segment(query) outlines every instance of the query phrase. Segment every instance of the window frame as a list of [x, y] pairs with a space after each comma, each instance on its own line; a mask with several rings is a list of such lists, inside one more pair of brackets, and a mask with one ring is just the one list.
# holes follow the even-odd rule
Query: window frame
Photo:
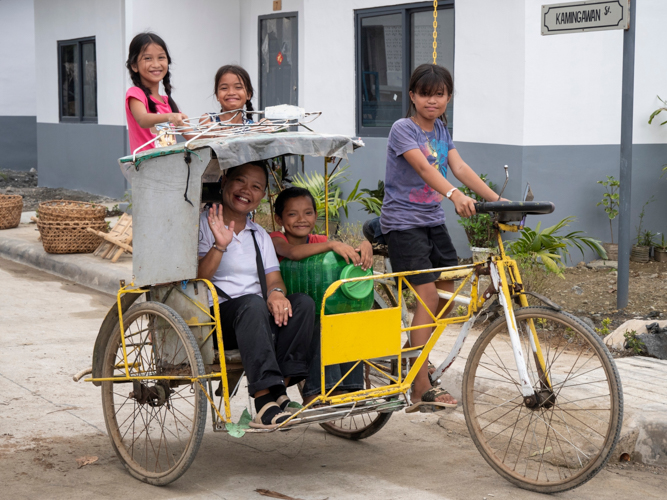
[[[402, 117], [407, 113], [409, 106], [409, 97], [407, 89], [411, 73], [412, 60], [411, 49], [412, 30], [411, 15], [418, 12], [433, 11], [433, 2], [417, 2], [406, 4], [401, 4], [389, 6], [355, 10], [355, 104], [355, 123], [356, 135], [360, 137], [387, 137], [392, 127], [373, 127], [363, 126], [362, 117], [362, 96], [361, 39], [361, 31], [362, 19], [369, 17], [394, 14], [401, 14], [403, 31], [403, 44], [402, 48], [403, 64], [403, 74]], [[439, 0], [438, 11], [454, 8], [455, 0]]]
[[[97, 64], [97, 59], [96, 36], [57, 41], [58, 92], [58, 105], [59, 121], [62, 123], [98, 123], [99, 116], [97, 102], [97, 70], [95, 76], [96, 114], [96, 118], [86, 117], [83, 116], [83, 101], [84, 87], [83, 54], [82, 45], [86, 43], [93, 43], [95, 51], [95, 61]], [[62, 91], [63, 87], [62, 70], [62, 47], [76, 45], [78, 52], [78, 62], [79, 67], [77, 83], [79, 94], [79, 99], [75, 102], [76, 116], [63, 116], [62, 112], [63, 110]]]

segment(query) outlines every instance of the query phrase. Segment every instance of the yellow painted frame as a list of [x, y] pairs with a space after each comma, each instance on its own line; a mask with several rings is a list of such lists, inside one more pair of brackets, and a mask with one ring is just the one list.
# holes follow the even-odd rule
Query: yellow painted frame
[[[467, 322], [483, 305], [486, 299], [478, 295], [479, 269], [486, 263], [474, 263], [469, 265], [376, 275], [336, 281], [326, 289], [320, 313], [322, 333], [321, 352], [321, 393], [279, 427], [286, 425], [305, 410], [318, 403], [340, 404], [361, 402], [370, 399], [406, 394], [420, 369], [426, 361], [431, 351], [448, 325]], [[461, 279], [461, 283], [437, 315], [430, 312], [432, 323], [415, 327], [401, 326], [401, 313], [404, 285], [412, 292], [420, 303], [425, 306], [423, 301], [405, 277], [414, 275], [439, 272], [441, 280]], [[394, 279], [398, 279], [396, 305], [385, 309], [328, 315], [324, 312], [326, 301], [342, 284], [359, 281]], [[105, 378], [86, 378], [90, 382], [144, 380], [186, 380], [201, 387], [213, 410], [221, 422], [232, 423], [229, 397], [229, 390], [224, 356], [220, 356], [220, 371], [195, 377], [179, 376], [130, 376], [125, 337], [122, 335], [123, 366], [126, 376]], [[525, 295], [509, 288], [508, 273], [512, 282], [521, 285], [521, 279], [517, 263], [505, 254], [500, 231], [497, 236], [500, 255], [491, 257], [497, 268], [502, 284], [500, 292], [504, 295], [507, 306], [511, 311], [513, 298], [517, 296], [522, 307], [529, 306]], [[380, 372], [392, 382], [385, 386], [337, 395], [332, 394], [338, 386], [360, 363]], [[401, 370], [396, 378], [382, 371], [372, 360], [392, 355], [397, 356], [399, 367], [406, 352], [421, 348], [421, 352], [404, 378]], [[203, 342], [207, 341], [213, 334], [217, 335], [219, 351], [224, 352], [219, 306], [214, 308], [214, 315], [200, 303], [187, 297], [213, 321], [204, 323], [189, 323], [190, 326], [214, 326]], [[443, 318], [444, 311], [452, 304], [468, 282], [472, 284], [469, 307], [465, 315]], [[401, 333], [424, 327], [433, 327], [433, 332], [425, 345], [402, 349]], [[356, 361], [352, 368], [328, 392], [325, 387], [325, 367], [345, 361]], [[551, 386], [546, 369], [544, 358], [534, 325], [531, 320], [529, 324], [536, 348], [536, 354], [546, 385]], [[221, 381], [223, 388], [220, 405], [216, 405], [202, 381], [217, 378]], [[131, 284], [119, 289], [117, 296], [120, 330], [124, 332], [121, 296], [127, 293], [146, 293], [148, 289], [138, 288]], [[213, 303], [218, 304], [217, 291], [209, 280], [197, 279], [206, 285], [213, 298]], [[517, 232], [519, 226], [498, 224], [500, 230]], [[358, 338], [362, 332], [372, 332], [368, 338]], [[388, 329], [393, 337], [385, 338]], [[224, 416], [220, 411], [224, 405]]]

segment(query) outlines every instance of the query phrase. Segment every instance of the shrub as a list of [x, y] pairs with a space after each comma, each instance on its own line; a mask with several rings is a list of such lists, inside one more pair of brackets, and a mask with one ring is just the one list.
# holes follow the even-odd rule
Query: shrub
[[[490, 214], [478, 214], [467, 218], [459, 218], [458, 223], [463, 227], [471, 247], [492, 248], [496, 247], [496, 238], [497, 232], [494, 226]], [[466, 186], [462, 186], [458, 188], [465, 195], [477, 201], [483, 201], [485, 200]], [[487, 174], [480, 174], [480, 179], [489, 185], [490, 188], [495, 190], [495, 184], [487, 180]]]
[[618, 191], [620, 186], [620, 182], [612, 176], [607, 176], [607, 180], [603, 181], [597, 181], [597, 183], [603, 185], [606, 191], [603, 196], [603, 199], [596, 206], [603, 205], [609, 219], [611, 238], [611, 242], [613, 245], [613, 231], [612, 220], [616, 218], [618, 214], [619, 199], [619, 195]]
[[611, 323], [611, 319], [610, 318], [606, 318], [602, 320], [601, 328], [595, 328], [595, 332], [601, 337], [605, 337], [605, 336], [610, 334], [611, 333], [609, 329], [609, 327]]
[[607, 255], [599, 240], [585, 236], [582, 231], [575, 231], [562, 235], [556, 234], [576, 219], [572, 215], [563, 219], [553, 226], [541, 230], [541, 222], [538, 223], [535, 230], [525, 226], [519, 238], [513, 241], [506, 242], [506, 251], [517, 260], [523, 262], [524, 266], [528, 263], [533, 266], [541, 266], [547, 271], [562, 276], [562, 270], [569, 255], [570, 247], [576, 247], [584, 256], [584, 247], [587, 247], [597, 253], [601, 258], [606, 259]]
[[[341, 185], [349, 180], [343, 173], [350, 166], [346, 166], [329, 176], [328, 183], [328, 205], [329, 217], [338, 219], [341, 209], [348, 217], [348, 206], [352, 203], [360, 203], [366, 211], [380, 215], [381, 202], [378, 199], [359, 189], [360, 179], [356, 184], [352, 191], [347, 198], [343, 198]], [[324, 176], [317, 172], [309, 172], [304, 175], [296, 174], [291, 182], [293, 186], [300, 187], [308, 189], [315, 199], [318, 217], [324, 217], [325, 213], [325, 185]]]
[[637, 332], [634, 330], [624, 332], [625, 344], [626, 348], [630, 349], [636, 354], [640, 354], [644, 345], [643, 341], [637, 338]]

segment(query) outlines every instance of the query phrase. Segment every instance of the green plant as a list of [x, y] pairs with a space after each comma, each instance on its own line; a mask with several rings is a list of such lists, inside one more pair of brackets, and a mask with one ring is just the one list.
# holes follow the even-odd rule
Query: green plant
[[[348, 216], [348, 208], [351, 203], [360, 203], [367, 211], [372, 210], [372, 213], [380, 214], [381, 201], [359, 190], [360, 179], [356, 184], [351, 193], [345, 199], [342, 193], [341, 185], [349, 180], [344, 174], [349, 166], [345, 166], [330, 176], [328, 182], [329, 190], [327, 204], [330, 217], [335, 218], [339, 218], [341, 209]], [[293, 186], [300, 187], [308, 189], [315, 199], [318, 217], [324, 217], [325, 213], [325, 183], [324, 178], [319, 172], [309, 172], [304, 175], [296, 174], [291, 182]]]
[[493, 224], [493, 220], [489, 214], [478, 214], [467, 218], [459, 218], [458, 223], [463, 227], [471, 247], [486, 248], [495, 248], [497, 232]]
[[[497, 232], [493, 224], [493, 220], [489, 214], [480, 214], [465, 218], [459, 218], [458, 223], [463, 227], [471, 247], [492, 248], [496, 246], [496, 238]], [[465, 195], [472, 198], [476, 201], [483, 201], [485, 200], [465, 185], [458, 188]], [[487, 180], [487, 174], [480, 174], [480, 179], [486, 183], [494, 191], [496, 187], [495, 184]]]
[[466, 316], [468, 312], [468, 310], [465, 306], [461, 305], [458, 305], [456, 309], [456, 316]]
[[132, 208], [132, 196], [131, 191], [126, 191], [123, 197], [123, 201], [128, 203], [128, 206], [126, 210], [128, 210]]
[[655, 243], [655, 245], [656, 249], [663, 251], [667, 251], [667, 242], [665, 239], [665, 235], [664, 232], [661, 236], [661, 241], [658, 245], [658, 243]]
[[595, 332], [601, 337], [605, 337], [607, 335], [611, 333], [609, 329], [609, 327], [611, 324], [611, 320], [610, 318], [606, 318], [602, 320], [601, 328], [595, 328]]
[[601, 258], [606, 259], [607, 255], [599, 240], [585, 236], [582, 231], [575, 231], [562, 235], [556, 234], [576, 219], [572, 215], [563, 219], [553, 226], [541, 230], [541, 221], [534, 230], [525, 226], [517, 240], [506, 242], [506, 251], [516, 259], [525, 263], [529, 262], [538, 266], [543, 266], [545, 270], [562, 276], [562, 270], [569, 255], [569, 247], [576, 247], [584, 256], [584, 247], [587, 247], [597, 253]]
[[[651, 124], [653, 120], [657, 115], [663, 111], [667, 111], [667, 101], [663, 100], [658, 96], [657, 95], [657, 99], [662, 102], [662, 104], [666, 106], [660, 107], [653, 112], [649, 118], [648, 123]], [[663, 165], [662, 172], [663, 172], [660, 177], [666, 172], [667, 172], [667, 165]], [[667, 124], [667, 120], [661, 123], [659, 125], [663, 125]]]
[[607, 176], [607, 180], [597, 182], [605, 187], [606, 192], [604, 193], [602, 201], [598, 202], [596, 206], [604, 205], [604, 209], [608, 216], [609, 220], [611, 236], [611, 242], [613, 245], [613, 233], [612, 220], [618, 216], [619, 196], [618, 190], [620, 186], [620, 182], [612, 176]]
[[365, 211], [370, 214], [380, 215], [380, 211], [383, 203], [385, 192], [385, 188], [384, 181], [378, 180], [378, 188], [373, 190], [369, 189], [361, 189], [361, 192], [366, 194], [369, 198], [364, 198], [364, 201], [371, 200], [376, 200], [380, 203], [374, 203], [369, 206], [362, 202]]
[[634, 329], [630, 331], [627, 331], [623, 334], [625, 339], [625, 346], [630, 349], [636, 354], [640, 354], [644, 345], [643, 341], [637, 338], [637, 333]]
[[[667, 101], [664, 100], [657, 96], [658, 100], [660, 100], [665, 106], [659, 108], [654, 111], [651, 115], [649, 119], [648, 123], [651, 124], [654, 118], [663, 111], [667, 111]], [[662, 125], [667, 124], [667, 120], [659, 124]]]
[[639, 245], [642, 246], [654, 246], [655, 242], [654, 239], [656, 235], [652, 232], [648, 230], [645, 230], [642, 234], [641, 239]]
[[[647, 237], [647, 231], [642, 231], [643, 225], [643, 220], [645, 216], [645, 211], [648, 205], [656, 200], [652, 195], [645, 203], [643, 206], [639, 216], [639, 223], [637, 227], [637, 231], [636, 244], [638, 246], [651, 246], [651, 242], [647, 245], [642, 245], [642, 243]], [[650, 239], [652, 242], [653, 233], [651, 233]]]

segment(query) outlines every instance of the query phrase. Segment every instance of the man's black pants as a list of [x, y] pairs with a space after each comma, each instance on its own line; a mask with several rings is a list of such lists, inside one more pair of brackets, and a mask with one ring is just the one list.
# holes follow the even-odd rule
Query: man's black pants
[[[258, 391], [270, 388], [272, 386], [284, 384], [284, 378], [290, 377], [290, 385], [294, 385], [307, 377], [310, 364], [309, 349], [312, 338], [315, 313], [314, 301], [307, 294], [293, 294], [287, 297], [292, 307], [292, 315], [287, 325], [279, 327], [269, 313], [266, 302], [262, 297], [252, 294], [232, 299], [219, 304], [223, 341], [225, 350], [239, 349], [248, 382], [248, 391], [252, 396]], [[213, 342], [217, 349], [217, 338]]]

